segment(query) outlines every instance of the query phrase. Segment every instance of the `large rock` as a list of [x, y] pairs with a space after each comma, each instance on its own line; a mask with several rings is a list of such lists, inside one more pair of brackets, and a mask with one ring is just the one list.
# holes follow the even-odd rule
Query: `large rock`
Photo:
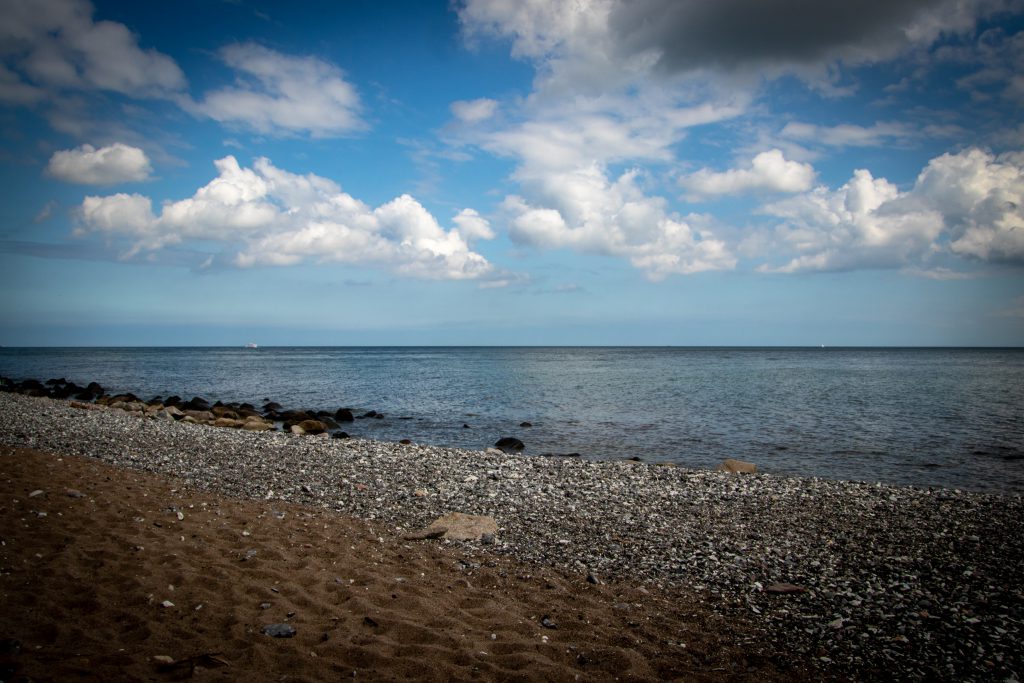
[[498, 527], [495, 519], [489, 516], [473, 515], [455, 512], [438, 518], [421, 531], [405, 536], [409, 540], [420, 540], [432, 538], [442, 538], [454, 540], [479, 540], [486, 536], [492, 537], [497, 531]]
[[179, 419], [183, 417], [184, 413], [175, 405], [165, 405], [164, 410], [167, 414], [171, 415], [175, 419]]
[[756, 464], [730, 458], [723, 461], [717, 468], [718, 471], [734, 473], [743, 473], [752, 474], [757, 472], [757, 468]]
[[185, 404], [189, 410], [202, 411], [209, 411], [211, 407], [208, 401], [198, 396], [194, 397]]
[[289, 430], [295, 434], [300, 434], [317, 435], [327, 432], [327, 428], [321, 421], [309, 419], [310, 420], [304, 420], [294, 425], [290, 425]]
[[339, 422], [353, 422], [355, 418], [353, 414], [350, 409], [346, 408], [339, 408], [334, 415], [334, 419]]
[[525, 447], [524, 443], [519, 439], [512, 437], [503, 437], [496, 442], [493, 446], [506, 453], [518, 451], [522, 451]]

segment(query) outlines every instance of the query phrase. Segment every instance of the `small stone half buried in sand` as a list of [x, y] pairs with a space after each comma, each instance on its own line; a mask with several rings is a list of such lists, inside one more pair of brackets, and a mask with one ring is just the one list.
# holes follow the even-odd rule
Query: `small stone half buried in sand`
[[285, 623], [276, 623], [263, 626], [262, 632], [267, 635], [276, 638], [290, 638], [296, 635], [296, 629], [290, 625]]
[[405, 540], [423, 540], [435, 538], [442, 538], [454, 540], [479, 540], [486, 535], [493, 536], [497, 531], [497, 524], [494, 518], [488, 516], [472, 515], [455, 512], [438, 518], [422, 530], [405, 536]]

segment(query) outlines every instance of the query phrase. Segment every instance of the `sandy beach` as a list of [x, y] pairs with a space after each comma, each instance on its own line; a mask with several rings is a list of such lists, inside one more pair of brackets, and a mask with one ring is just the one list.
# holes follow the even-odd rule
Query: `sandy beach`
[[[0, 516], [2, 520], [0, 648], [5, 680], [167, 680], [192, 676], [236, 680], [330, 680], [349, 676], [372, 680], [702, 680], [877, 679], [1014, 680], [1020, 672], [1022, 503], [1020, 497], [909, 489], [845, 482], [691, 471], [633, 463], [596, 463], [227, 429], [149, 419], [117, 410], [79, 410], [62, 401], [5, 394], [0, 396]], [[408, 540], [413, 533], [449, 511], [490, 515], [498, 531], [485, 541]]]
[[[237, 500], [198, 491], [176, 479], [123, 469], [86, 458], [4, 447], [0, 451], [3, 615], [0, 619], [4, 680], [171, 680], [190, 677], [230, 680], [501, 680], [752, 680], [796, 678], [798, 672], [766, 657], [751, 625], [724, 619], [697, 604], [676, 602], [663, 594], [616, 582], [595, 586], [581, 577], [497, 558], [482, 562], [436, 544], [407, 542], [383, 526], [300, 505]], [[283, 623], [296, 629], [293, 638], [272, 638], [261, 631], [266, 625]]]

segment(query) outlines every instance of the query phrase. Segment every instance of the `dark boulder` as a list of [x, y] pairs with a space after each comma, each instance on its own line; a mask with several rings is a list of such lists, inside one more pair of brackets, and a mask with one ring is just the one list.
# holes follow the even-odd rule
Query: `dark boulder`
[[362, 417], [365, 418], [376, 418], [378, 414], [376, 410], [370, 410], [365, 413]]
[[332, 438], [337, 439], [346, 439], [351, 438], [347, 432], [341, 431], [332, 433]]
[[45, 382], [46, 385], [49, 386], [65, 385], [67, 382], [65, 378], [58, 379], [50, 379]]
[[522, 451], [525, 447], [524, 443], [519, 439], [512, 437], [502, 437], [493, 446], [507, 453]]
[[282, 407], [281, 404], [272, 401], [268, 401], [262, 406], [262, 410], [264, 413], [281, 411]]
[[353, 414], [351, 410], [347, 408], [339, 408], [334, 414], [334, 419], [339, 422], [353, 422], [354, 418]]
[[180, 407], [182, 403], [182, 398], [176, 395], [174, 395], [169, 397], [164, 400], [164, 405], [169, 406]]
[[527, 428], [532, 427], [532, 423], [531, 423], [527, 421], [523, 421], [525, 422], [521, 422], [519, 426], [523, 428]]
[[210, 411], [211, 406], [207, 400], [197, 396], [187, 402], [186, 405], [189, 410], [204, 411]]
[[317, 418], [315, 414], [304, 410], [289, 410], [287, 411], [281, 412], [279, 416], [281, 420], [287, 423], [297, 423], [306, 420], [316, 420]]

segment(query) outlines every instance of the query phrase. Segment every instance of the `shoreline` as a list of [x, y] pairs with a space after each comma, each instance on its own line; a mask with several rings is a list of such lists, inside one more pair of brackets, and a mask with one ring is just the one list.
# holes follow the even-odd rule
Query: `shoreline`
[[[918, 489], [807, 478], [725, 474], [635, 463], [548, 459], [351, 439], [320, 439], [273, 432], [255, 433], [144, 419], [114, 410], [78, 410], [54, 400], [0, 393], [0, 444], [96, 458], [119, 466], [183, 478], [189, 485], [232, 498], [299, 503], [386, 525], [400, 533], [424, 527], [440, 515], [455, 511], [493, 516], [499, 525], [493, 544], [463, 543], [458, 548], [472, 557], [502, 557], [571, 573], [626, 580], [652, 589], [690, 593], [724, 617], [751, 621], [794, 661], [816, 661], [823, 669], [860, 679], [898, 670], [902, 677], [954, 680], [1008, 679], [1021, 674], [1020, 643], [1024, 601], [1016, 576], [1024, 554], [1024, 506], [1019, 496]], [[781, 596], [768, 589], [782, 583], [798, 586], [804, 592]]]

